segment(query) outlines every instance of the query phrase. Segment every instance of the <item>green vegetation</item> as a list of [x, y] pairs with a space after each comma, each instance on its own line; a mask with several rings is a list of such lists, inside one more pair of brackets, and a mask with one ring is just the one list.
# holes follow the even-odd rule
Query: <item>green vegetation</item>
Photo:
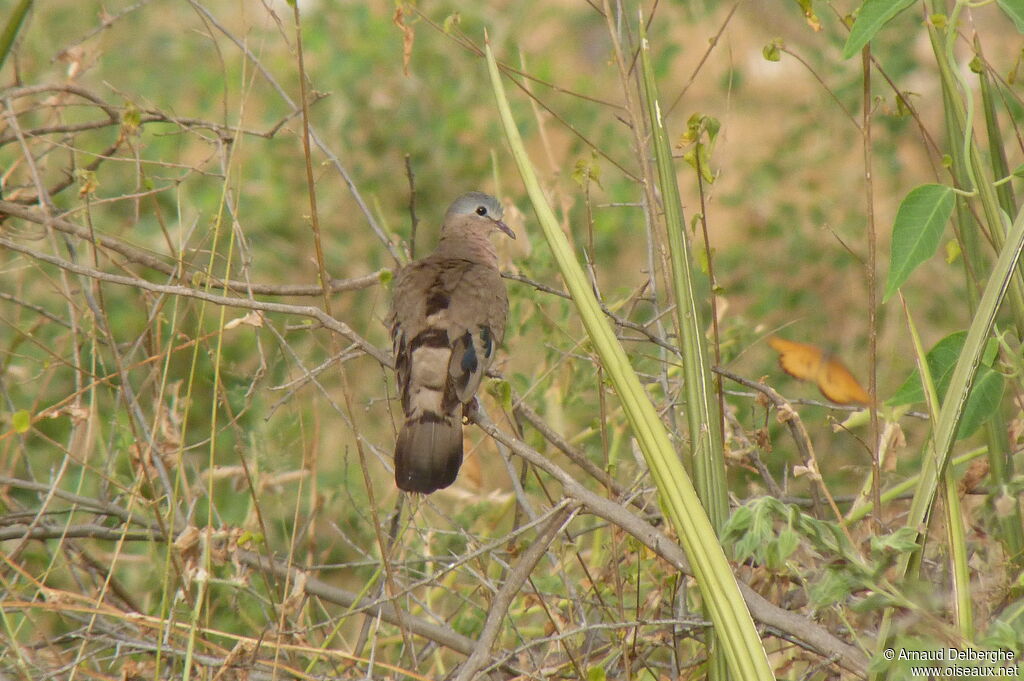
[[[1024, 455], [1024, 214], [1017, 199], [1023, 168], [1020, 0], [867, 2], [506, 3], [502, 6], [413, 3], [60, 2], [11, 2], [0, 28], [0, 524], [0, 677], [14, 679], [448, 678], [617, 679], [908, 678], [915, 653], [954, 649], [1024, 654]], [[398, 495], [390, 466], [398, 414], [385, 319], [395, 268], [432, 248], [442, 212], [454, 195], [474, 188], [500, 196], [518, 240], [500, 245], [510, 298], [509, 331], [466, 442], [467, 460], [457, 484], [423, 499]], [[876, 406], [823, 402], [812, 383], [833, 396], [875, 394]], [[784, 374], [767, 339], [777, 334], [792, 352]], [[828, 389], [844, 364], [864, 388]]]

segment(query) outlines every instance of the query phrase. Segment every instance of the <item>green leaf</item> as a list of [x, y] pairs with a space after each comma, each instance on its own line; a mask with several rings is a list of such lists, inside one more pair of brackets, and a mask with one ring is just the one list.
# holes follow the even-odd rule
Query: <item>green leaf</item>
[[[653, 406], [624, 349], [604, 317], [590, 283], [544, 193], [515, 122], [491, 45], [484, 41], [485, 58], [502, 128], [539, 224], [587, 334], [615, 390], [659, 493], [659, 500], [688, 558], [709, 619], [728, 664], [730, 678], [749, 681], [773, 678], [765, 650], [717, 536], [658, 411]], [[664, 128], [656, 106], [652, 111], [657, 129], [652, 132], [660, 176], [671, 173], [672, 183], [660, 183], [661, 190], [676, 187], [675, 197], [664, 200], [667, 224], [681, 225], [680, 202]], [[641, 18], [640, 26], [641, 62], [645, 85], [654, 81]], [[717, 428], [710, 429], [701, 459], [708, 460], [715, 454], [708, 443], [718, 432]], [[702, 391], [687, 373], [686, 387], [690, 393]], [[678, 316], [684, 316], [683, 303], [693, 298], [677, 298]], [[673, 246], [671, 250], [674, 272], [679, 255]], [[702, 385], [711, 385], [706, 372], [698, 377]], [[708, 399], [706, 413], [718, 404]], [[675, 235], [685, 235], [682, 226]], [[721, 442], [716, 453], [721, 459]], [[644, 89], [653, 95], [652, 86]], [[704, 424], [718, 422], [705, 419]], [[698, 310], [695, 304], [687, 310]]]
[[127, 133], [132, 134], [138, 131], [141, 124], [141, 112], [134, 104], [129, 102], [121, 115], [121, 123]]
[[31, 414], [26, 410], [18, 410], [12, 414], [12, 425], [16, 433], [25, 433], [31, 428]]
[[781, 39], [775, 39], [763, 47], [762, 53], [765, 60], [773, 62], [778, 62], [781, 58], [781, 48], [783, 45]]
[[691, 166], [696, 169], [699, 168], [702, 180], [708, 184], [712, 184], [715, 178], [709, 167], [709, 162], [706, 145], [702, 143], [698, 143], [694, 148], [684, 154], [683, 159]]
[[987, 342], [981, 358], [981, 363], [987, 367], [991, 367], [994, 363], [998, 355], [999, 349], [999, 342], [995, 337], [990, 337]]
[[[963, 345], [966, 335], [966, 331], [960, 331], [943, 338], [927, 353], [926, 358], [929, 370], [941, 399]], [[897, 406], [922, 402], [925, 398], [919, 371], [915, 369], [896, 392], [886, 403], [891, 406]]]
[[761, 533], [752, 531], [755, 521], [755, 515], [752, 505], [745, 505], [737, 508], [735, 512], [731, 515], [722, 531], [722, 540], [724, 544], [731, 544], [733, 560], [742, 562], [754, 556], [763, 545], [765, 538]]
[[263, 544], [265, 538], [262, 533], [249, 531], [243, 531], [238, 540], [238, 545], [243, 547], [252, 546]]
[[512, 401], [512, 387], [508, 381], [500, 379], [494, 379], [489, 386], [490, 393], [495, 396], [505, 410], [511, 412], [513, 408]]
[[461, 16], [458, 12], [454, 12], [446, 17], [443, 23], [443, 30], [446, 35], [452, 34], [457, 27], [461, 24]]
[[1000, 6], [1004, 13], [1012, 19], [1018, 31], [1024, 34], [1024, 0], [997, 0], [997, 4]]
[[[732, 547], [732, 555], [736, 561], [742, 562], [752, 558], [756, 561], [765, 563], [770, 569], [779, 570], [785, 568], [785, 564], [803, 539], [818, 553], [829, 555], [842, 555], [846, 550], [847, 544], [841, 531], [835, 523], [824, 522], [801, 513], [799, 509], [785, 504], [771, 497], [760, 497], [736, 509], [724, 525], [721, 542]], [[863, 571], [851, 564], [847, 570]]]
[[1001, 374], [987, 367], [982, 366], [979, 370], [966, 405], [956, 439], [961, 440], [971, 435], [991, 416], [997, 411], [1002, 400], [1005, 386], [1005, 379]]
[[700, 171], [703, 181], [709, 184], [713, 183], [715, 178], [710, 168], [710, 157], [720, 129], [720, 123], [717, 118], [698, 113], [694, 113], [689, 119], [687, 125], [687, 130], [681, 137], [679, 146], [683, 147], [692, 145], [692, 147], [683, 157], [688, 164]]
[[787, 529], [780, 532], [776, 540], [769, 544], [766, 556], [766, 565], [769, 569], [777, 571], [782, 569], [786, 562], [798, 547], [800, 538], [796, 532]]
[[903, 118], [912, 115], [913, 112], [908, 103], [911, 96], [911, 92], [900, 92], [895, 98], [896, 117]]
[[951, 264], [957, 261], [961, 254], [961, 250], [959, 242], [955, 239], [951, 239], [946, 243], [945, 250], [945, 260], [947, 264]]
[[915, 0], [865, 0], [860, 9], [842, 53], [842, 59], [848, 59], [859, 52], [877, 33], [885, 24], [905, 9], [913, 4]]
[[[972, 434], [993, 414], [1001, 400], [1005, 385], [1004, 377], [983, 363], [979, 369], [966, 404], [956, 439], [960, 440]], [[949, 335], [940, 341], [927, 353], [926, 358], [940, 401], [944, 399], [956, 364], [967, 336], [966, 330]], [[915, 369], [886, 404], [893, 406], [924, 402], [924, 394], [919, 372]]]
[[954, 193], [949, 186], [934, 184], [926, 184], [913, 189], [900, 204], [894, 223], [891, 245], [890, 266], [883, 302], [899, 289], [916, 267], [934, 255], [939, 246], [942, 234], [954, 208]]
[[872, 536], [870, 540], [871, 552], [876, 558], [881, 556], [886, 553], [904, 553], [916, 550], [918, 547], [917, 541], [918, 533], [911, 528], [906, 527], [902, 527], [889, 534], [879, 535]]
[[863, 583], [852, 575], [840, 569], [827, 569], [823, 575], [807, 586], [808, 596], [812, 604], [833, 606], [837, 604], [847, 602], [855, 591], [863, 587]]
[[575, 163], [571, 177], [578, 186], [582, 188], [589, 182], [593, 182], [599, 187], [603, 189], [601, 182], [601, 170], [597, 154], [592, 152], [589, 157], [580, 158]]

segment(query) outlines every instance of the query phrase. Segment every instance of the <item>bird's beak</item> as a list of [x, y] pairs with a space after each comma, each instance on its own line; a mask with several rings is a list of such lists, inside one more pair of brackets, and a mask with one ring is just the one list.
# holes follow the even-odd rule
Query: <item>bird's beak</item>
[[514, 240], [516, 239], [515, 233], [512, 230], [507, 224], [500, 220], [494, 220], [494, 222], [499, 229], [508, 236]]

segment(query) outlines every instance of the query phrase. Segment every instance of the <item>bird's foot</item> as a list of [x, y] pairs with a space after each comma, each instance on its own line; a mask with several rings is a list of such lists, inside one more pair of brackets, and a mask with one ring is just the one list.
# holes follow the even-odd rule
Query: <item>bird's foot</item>
[[477, 396], [474, 395], [470, 401], [463, 406], [463, 415], [467, 422], [470, 422], [474, 421], [475, 417], [481, 408]]

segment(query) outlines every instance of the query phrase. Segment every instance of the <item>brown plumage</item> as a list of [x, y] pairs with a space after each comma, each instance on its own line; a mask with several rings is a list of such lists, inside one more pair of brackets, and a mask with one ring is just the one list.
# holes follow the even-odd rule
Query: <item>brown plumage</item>
[[496, 198], [476, 191], [456, 198], [445, 215], [438, 246], [433, 253], [402, 268], [396, 277], [391, 311], [388, 318], [396, 361], [397, 380], [405, 419], [395, 446], [395, 474], [397, 486], [404, 491], [429, 493], [448, 486], [456, 479], [463, 457], [462, 420], [465, 406], [473, 400], [478, 386], [504, 336], [508, 305], [505, 288], [498, 270], [496, 252], [489, 236], [500, 231], [515, 239], [514, 233], [501, 221], [502, 209]]

